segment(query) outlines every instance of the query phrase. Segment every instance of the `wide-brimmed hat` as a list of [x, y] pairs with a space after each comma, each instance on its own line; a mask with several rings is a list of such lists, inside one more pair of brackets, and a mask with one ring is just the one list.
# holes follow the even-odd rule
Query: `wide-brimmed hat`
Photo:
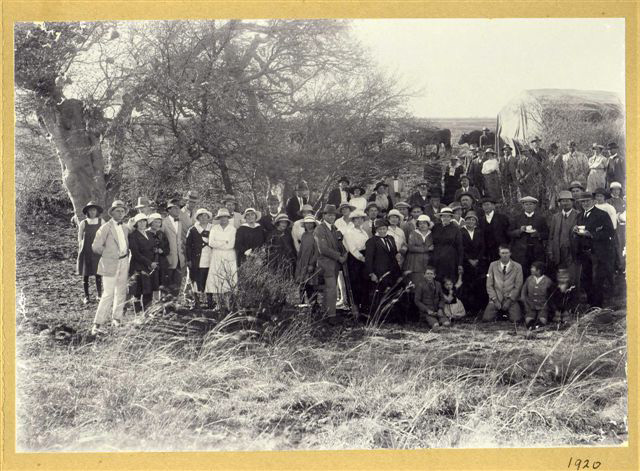
[[355, 185], [350, 188], [349, 187], [349, 192], [353, 194], [356, 191], [354, 190], [359, 190], [361, 195], [364, 195], [366, 192], [364, 186], [360, 185]]
[[377, 209], [379, 209], [378, 205], [374, 202], [370, 202], [366, 205], [365, 212], [367, 212], [370, 208], [375, 207]]
[[562, 191], [560, 191], [558, 195], [558, 201], [565, 199], [575, 200], [574, 199], [573, 195], [570, 191], [564, 190]]
[[219, 218], [224, 217], [231, 218], [231, 214], [229, 212], [227, 208], [219, 208], [214, 218], [216, 220], [221, 219]]
[[350, 217], [352, 220], [356, 218], [366, 218], [367, 216], [364, 211], [360, 210], [361, 209], [356, 209], [351, 213]]
[[597, 143], [593, 143], [592, 145], [592, 149], [604, 149], [604, 145], [599, 144]]
[[469, 218], [475, 218], [477, 222], [478, 220], [478, 216], [476, 212], [471, 210], [472, 211], [468, 211], [464, 217], [465, 220]]
[[253, 213], [257, 216], [258, 213], [254, 208], [250, 207], [248, 208], [247, 208], [243, 211], [242, 216], [244, 217], [249, 213]]
[[166, 207], [167, 210], [171, 208], [172, 207], [176, 207], [180, 208], [181, 207], [181, 203], [180, 199], [176, 198], [175, 198], [168, 200]]
[[621, 189], [622, 189], [622, 184], [620, 182], [614, 181], [610, 183], [609, 188], [612, 189], [616, 188]]
[[374, 221], [374, 228], [376, 229], [383, 226], [388, 227], [389, 225], [388, 221], [387, 220], [383, 218], [379, 218]]
[[466, 179], [470, 181], [470, 178], [468, 174], [464, 173], [460, 175], [459, 179], [460, 181], [464, 179]]
[[212, 213], [205, 208], [199, 208], [195, 213], [195, 219], [197, 219], [200, 215], [205, 214], [206, 214], [211, 218], [213, 217]]
[[461, 210], [462, 208], [461, 204], [458, 202], [451, 202], [448, 207], [451, 209], [453, 210], [451, 211]]
[[96, 209], [98, 213], [99, 214], [103, 213], [103, 208], [97, 203], [93, 201], [90, 201], [83, 207], [82, 212], [83, 214], [87, 215], [89, 209], [92, 208], [96, 208]]
[[480, 202], [484, 203], [489, 202], [493, 204], [497, 204], [497, 200], [494, 198], [490, 196], [485, 196], [485, 197], [481, 199], [483, 200]]
[[374, 191], [377, 191], [380, 187], [384, 186], [384, 187], [388, 188], [388, 185], [383, 181], [378, 181], [374, 187]]
[[473, 194], [469, 192], [464, 192], [460, 194], [458, 199], [460, 200], [462, 197], [467, 196], [471, 198], [473, 202], [474, 200], [475, 202], [475, 198]]
[[152, 206], [152, 202], [149, 198], [142, 196], [143, 197], [138, 197], [137, 202], [137, 203], [134, 207], [135, 209], [139, 209], [144, 207], [148, 207]]
[[392, 216], [396, 216], [402, 219], [402, 214], [396, 209], [391, 209], [387, 214], [387, 218], [388, 218]]
[[185, 197], [188, 201], [197, 202], [201, 199], [200, 198], [198, 192], [194, 190], [189, 190], [187, 193], [187, 195]]
[[291, 221], [287, 215], [283, 213], [281, 213], [276, 216], [273, 223], [275, 225], [279, 224], [281, 222], [285, 221], [290, 224], [292, 222]]
[[508, 144], [504, 144], [501, 149], [501, 150], [505, 150], [507, 149], [512, 150], [512, 147]]
[[541, 142], [541, 139], [537, 136], [533, 137], [530, 141], [530, 143], [537, 142]]
[[135, 227], [139, 221], [143, 220], [147, 221], [148, 220], [148, 216], [146, 214], [142, 213], [137, 213], [133, 218], [133, 226]]
[[153, 213], [148, 216], [147, 217], [148, 222], [149, 226], [154, 220], [161, 220], [162, 222], [162, 215], [158, 213]]
[[313, 207], [312, 206], [308, 204], [304, 204], [300, 209], [300, 213], [304, 212], [305, 211], [313, 213], [314, 211]]
[[302, 220], [303, 224], [309, 223], [318, 224], [318, 221], [311, 215], [306, 215]]
[[331, 204], [326, 204], [322, 210], [321, 213], [322, 215], [327, 214], [337, 214], [337, 209], [335, 205]]
[[539, 202], [538, 199], [532, 196], [523, 196], [525, 197], [521, 197], [519, 200], [520, 203], [527, 203], [527, 202], [531, 203], [535, 203], [537, 204]]
[[490, 147], [485, 150], [485, 154], [492, 154], [497, 155], [494, 149]]
[[400, 208], [410, 209], [411, 206], [406, 202], [402, 201], [399, 202], [394, 205], [395, 209], [402, 209]]
[[592, 193], [583, 191], [578, 195], [576, 199], [577, 201], [590, 200], [594, 199], [594, 197]]
[[352, 211], [357, 208], [351, 204], [347, 202], [346, 202], [339, 204], [338, 211], [342, 212], [341, 211], [345, 208], [349, 208]]
[[438, 214], [440, 216], [444, 215], [448, 215], [453, 216], [453, 211], [450, 207], [446, 206], [442, 208], [441, 208]]
[[607, 145], [607, 148], [610, 150], [618, 149], [618, 147], [617, 143], [613, 142], [612, 142]]
[[420, 214], [416, 220], [416, 223], [425, 222], [432, 223], [431, 219], [428, 215], [424, 214]]
[[111, 215], [112, 211], [117, 208], [122, 208], [126, 211], [125, 212], [127, 211], [127, 207], [125, 203], [121, 200], [114, 200], [111, 205], [111, 206], [108, 210], [108, 214]]
[[579, 188], [582, 190], [586, 189], [585, 188], [583, 184], [581, 182], [577, 181], [572, 181], [569, 186], [568, 189], [571, 190], [575, 188]]
[[348, 184], [350, 183], [350, 181], [346, 176], [342, 176], [342, 178], [341, 176], [339, 180], [338, 178], [338, 183], [344, 182]]
[[222, 204], [226, 204], [229, 201], [236, 202], [236, 199], [234, 195], [228, 194], [221, 199]]
[[594, 190], [593, 193], [594, 196], [600, 194], [604, 196], [606, 198], [610, 198], [611, 196], [608, 190], [604, 188], [601, 187]]

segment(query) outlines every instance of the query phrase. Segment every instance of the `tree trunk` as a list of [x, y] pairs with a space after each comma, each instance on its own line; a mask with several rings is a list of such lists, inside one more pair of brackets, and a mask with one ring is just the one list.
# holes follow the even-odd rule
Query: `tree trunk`
[[226, 194], [233, 194], [233, 187], [228, 167], [226, 161], [223, 157], [218, 157], [218, 166], [220, 170], [224, 188]]
[[39, 111], [41, 119], [51, 137], [56, 148], [62, 169], [62, 178], [73, 205], [76, 216], [80, 217], [84, 206], [92, 200], [104, 206], [108, 203], [107, 198], [104, 161], [99, 138], [87, 131], [83, 114], [83, 103], [76, 99], [64, 99], [59, 103], [50, 100], [41, 107]]

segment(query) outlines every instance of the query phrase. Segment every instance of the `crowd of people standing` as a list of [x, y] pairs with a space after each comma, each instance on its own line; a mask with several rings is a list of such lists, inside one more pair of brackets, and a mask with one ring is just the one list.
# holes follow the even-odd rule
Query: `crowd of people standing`
[[[578, 303], [603, 307], [616, 288], [615, 277], [624, 274], [625, 219], [624, 164], [614, 143], [607, 145], [609, 156], [602, 155], [603, 146], [594, 143], [594, 155], [588, 159], [571, 141], [564, 155], [553, 145], [548, 153], [535, 138], [528, 149], [515, 155], [506, 144], [499, 158], [491, 147], [471, 146], [471, 157], [452, 155], [436, 186], [421, 180], [410, 194], [407, 182], [396, 174], [375, 184], [369, 196], [365, 188], [341, 177], [318, 212], [310, 204], [307, 183], [300, 183], [286, 202], [270, 194], [263, 212], [251, 207], [240, 211], [234, 196], [225, 196], [215, 214], [200, 206], [198, 194], [192, 190], [183, 198], [169, 200], [161, 213], [148, 198], [140, 197], [135, 205], [136, 215], [123, 222], [129, 208], [118, 199], [108, 208], [109, 222], [102, 220], [103, 207], [90, 201], [82, 211], [86, 217], [78, 226], [78, 272], [83, 275], [85, 303], [90, 303], [89, 276], [95, 276], [99, 300], [93, 330], [97, 335], [108, 322], [119, 325], [127, 298], [132, 300], [135, 312], [142, 312], [167, 290], [177, 296], [187, 286], [192, 294], [194, 307], [212, 308], [225, 300], [237, 285], [239, 266], [264, 252], [268, 267], [294, 280], [300, 288], [300, 303], [311, 305], [330, 321], [343, 306], [364, 317], [378, 311], [381, 294], [402, 285], [389, 316], [423, 322], [436, 329], [458, 319], [477, 315], [484, 321], [494, 321], [500, 313], [514, 322], [524, 321], [529, 329], [569, 320]], [[549, 188], [541, 179], [552, 168], [561, 183]], [[503, 209], [515, 207], [519, 210], [508, 213]]]

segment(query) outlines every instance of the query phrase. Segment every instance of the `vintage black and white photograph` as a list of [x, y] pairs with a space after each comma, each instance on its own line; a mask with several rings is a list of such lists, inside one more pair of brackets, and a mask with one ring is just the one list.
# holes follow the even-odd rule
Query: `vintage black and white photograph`
[[16, 359], [17, 452], [322, 450], [622, 446], [628, 442], [627, 405], [625, 91], [625, 19], [517, 19], [239, 19], [15, 23]]

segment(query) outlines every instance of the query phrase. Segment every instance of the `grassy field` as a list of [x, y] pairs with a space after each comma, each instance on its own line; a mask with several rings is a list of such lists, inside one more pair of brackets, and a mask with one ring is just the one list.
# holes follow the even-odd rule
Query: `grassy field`
[[[529, 333], [506, 323], [483, 325], [469, 322], [435, 334], [421, 327], [387, 325], [375, 330], [349, 323], [328, 329], [303, 312], [278, 335], [215, 329], [203, 338], [156, 338], [129, 322], [115, 335], [94, 343], [83, 338], [96, 307], [81, 305], [81, 280], [74, 274], [74, 231], [23, 227], [18, 236], [18, 378], [18, 449], [43, 451], [146, 450], [252, 450], [341, 449], [577, 445], [625, 444], [627, 432], [626, 342], [624, 312], [601, 311], [582, 314], [570, 328]], [[60, 324], [78, 331], [78, 342], [57, 342], [52, 334]]]

